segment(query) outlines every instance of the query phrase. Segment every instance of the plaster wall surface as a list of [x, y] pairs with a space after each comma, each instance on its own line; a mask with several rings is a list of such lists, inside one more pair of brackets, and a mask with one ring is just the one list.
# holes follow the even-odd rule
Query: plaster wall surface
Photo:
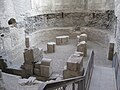
[[90, 1], [84, 0], [1, 0], [0, 3], [0, 13], [1, 17], [0, 15], [1, 26], [3, 27], [7, 27], [7, 23], [8, 19], [10, 19], [12, 17], [16, 18], [18, 22], [23, 21], [24, 17], [25, 17], [38, 14], [49, 13], [53, 13], [65, 11], [65, 12], [67, 11], [71, 12], [72, 11], [83, 11], [86, 7], [87, 9], [85, 10], [113, 10], [114, 8], [114, 3], [113, 1], [115, 0], [88, 0]]
[[120, 56], [120, 1], [119, 0], [115, 0], [115, 14], [117, 18], [116, 29], [116, 41], [117, 47], [116, 45], [117, 49], [118, 54], [119, 52], [119, 58]]

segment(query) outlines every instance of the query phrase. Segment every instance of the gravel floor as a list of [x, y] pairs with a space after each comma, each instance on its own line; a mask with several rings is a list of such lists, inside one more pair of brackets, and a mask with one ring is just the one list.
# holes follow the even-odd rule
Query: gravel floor
[[[66, 62], [72, 53], [73, 54], [75, 52], [77, 47], [76, 46], [76, 40], [74, 39], [70, 39], [69, 44], [65, 45], [61, 45], [61, 46], [56, 45], [56, 49], [55, 53], [49, 53], [45, 54], [44, 52], [44, 57], [52, 59], [52, 63], [51, 65], [53, 73], [52, 75], [58, 74], [62, 76], [62, 71], [63, 73], [64, 66], [66, 66]], [[95, 52], [95, 65], [99, 66], [110, 67], [111, 67], [112, 63], [111, 61], [107, 60], [107, 46], [100, 44], [100, 43], [88, 41], [87, 44], [87, 48], [88, 50], [87, 55], [88, 53], [87, 57], [84, 58], [84, 67], [86, 67], [86, 64], [88, 60], [89, 56], [91, 50], [94, 50]], [[37, 90], [38, 86], [38, 83], [37, 85], [29, 86], [20, 86], [17, 82], [19, 78], [19, 77], [10, 76], [8, 75], [4, 75], [4, 77], [3, 77], [7, 90]], [[19, 65], [23, 63], [23, 56], [21, 55], [19, 56], [22, 58], [18, 59], [18, 61], [12, 63], [16, 64], [14, 66], [21, 66]], [[47, 42], [44, 42], [39, 44], [35, 47], [38, 47], [43, 48], [44, 51], [46, 51], [46, 48]], [[12, 66], [14, 65], [10, 65]], [[20, 60], [22, 61], [19, 61]]]
[[[77, 47], [76, 46], [76, 40], [74, 39], [70, 39], [69, 44], [67, 45], [56, 45], [56, 49], [55, 53], [52, 53], [44, 54], [44, 57], [51, 58], [52, 60], [52, 66], [51, 64], [53, 72], [53, 73], [62, 74], [64, 67], [65, 65], [66, 67], [66, 62], [72, 53], [73, 54], [75, 52]], [[107, 60], [107, 46], [99, 43], [95, 42], [88, 41], [87, 44], [87, 50], [88, 48], [87, 53], [88, 54], [87, 57], [84, 58], [84, 68], [86, 65], [87, 61], [89, 57], [89, 55], [92, 49], [93, 50], [95, 51], [95, 65], [99, 66], [110, 67], [111, 67], [112, 64], [111, 61]], [[42, 47], [45, 51], [46, 49], [47, 42], [43, 42], [45, 43], [41, 43], [36, 46], [38, 47]]]
[[[76, 46], [76, 40], [74, 39], [70, 39], [68, 44], [66, 45], [56, 45], [55, 52], [56, 53], [49, 53], [45, 54], [44, 52], [44, 57], [47, 58], [48, 58], [52, 59], [52, 63], [51, 65], [53, 73], [61, 74], [61, 76], [64, 68], [65, 65], [66, 67], [66, 62], [70, 56], [72, 54], [76, 51], [77, 47]], [[94, 50], [95, 52], [95, 65], [99, 66], [110, 67], [111, 67], [112, 62], [108, 60], [107, 59], [107, 54], [108, 48], [107, 46], [96, 42], [90, 41], [88, 41], [87, 44], [87, 57], [84, 58], [84, 67], [85, 67], [90, 54], [91, 50]], [[17, 68], [15, 67], [19, 68], [24, 61], [23, 55], [21, 52], [20, 59], [19, 57], [17, 61], [13, 61], [10, 66], [10, 64], [9, 63], [9, 67]], [[36, 47], [43, 48], [44, 51], [46, 51], [47, 45], [47, 41], [40, 43], [36, 45]], [[51, 40], [50, 42], [53, 41], [51, 42], [55, 42], [55, 40]]]

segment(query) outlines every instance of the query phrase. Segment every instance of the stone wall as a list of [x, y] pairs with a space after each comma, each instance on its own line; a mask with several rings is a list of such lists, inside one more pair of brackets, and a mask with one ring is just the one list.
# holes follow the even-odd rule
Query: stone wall
[[[25, 37], [24, 30], [22, 27], [21, 29], [15, 28], [9, 28], [9, 32], [5, 33], [4, 32], [4, 37], [0, 37], [0, 55], [1, 55], [9, 61], [13, 61], [17, 59], [18, 59], [19, 55], [21, 55], [25, 47]], [[20, 57], [19, 59], [21, 59]]]
[[116, 30], [116, 35], [115, 40], [116, 38], [116, 50], [119, 54], [119, 58], [120, 56], [120, 1], [119, 0], [115, 0], [115, 14], [117, 18], [117, 22], [116, 25], [117, 23]]
[[8, 19], [12, 18], [16, 18], [17, 22], [19, 22], [23, 20], [24, 18], [25, 17], [33, 15], [38, 15], [48, 13], [66, 12], [69, 11], [69, 12], [76, 11], [82, 11], [86, 9], [87, 10], [114, 10], [114, 0], [1, 0], [0, 3], [0, 24], [1, 22], [0, 26], [5, 27], [7, 26], [7, 23]]
[[34, 16], [26, 18], [26, 27], [25, 27], [27, 31], [32, 32], [37, 30], [46, 28], [59, 27], [75, 27], [77, 26], [84, 27], [84, 26], [97, 28], [104, 29], [112, 29], [113, 25], [112, 25], [114, 21], [114, 11], [110, 10], [104, 12], [100, 11], [95, 11], [85, 12], [81, 12], [65, 13], [64, 12], [58, 13], [46, 14]]
[[55, 38], [58, 36], [65, 35], [69, 35], [70, 37], [70, 39], [76, 39], [77, 37], [77, 35], [79, 35], [84, 32], [85, 33], [87, 34], [88, 38], [88, 40], [100, 43], [104, 45], [108, 45], [109, 41], [110, 41], [109, 38], [109, 33], [105, 32], [100, 29], [96, 29], [88, 27], [84, 27], [78, 28], [80, 29], [76, 31], [76, 28], [70, 27], [65, 27], [67, 28], [63, 27], [65, 28], [61, 27], [63, 28], [54, 28], [44, 29], [34, 32], [30, 34], [29, 33], [30, 43], [30, 47], [33, 47], [39, 45], [39, 43], [43, 43], [46, 44], [46, 42], [55, 41]]

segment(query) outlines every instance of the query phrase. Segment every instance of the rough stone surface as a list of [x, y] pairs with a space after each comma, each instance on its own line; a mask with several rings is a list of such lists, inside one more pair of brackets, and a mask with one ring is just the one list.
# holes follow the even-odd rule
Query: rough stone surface
[[43, 58], [41, 62], [41, 65], [50, 66], [52, 61], [52, 59], [47, 58]]
[[43, 29], [49, 27], [76, 27], [78, 26], [83, 27], [85, 26], [98, 28], [103, 29], [112, 29], [112, 25], [113, 27], [112, 23], [114, 22], [115, 15], [114, 17], [114, 11], [112, 10], [104, 11], [102, 12], [98, 10], [92, 12], [91, 11], [89, 12], [90, 11], [86, 12], [78, 12], [68, 13], [64, 13], [64, 18], [62, 18], [61, 13], [57, 13], [47, 14], [40, 15], [29, 17], [26, 19], [26, 27], [27, 31], [32, 32], [33, 32], [39, 29]]
[[87, 55], [87, 43], [85, 41], [81, 41], [78, 45], [77, 43], [77, 51], [79, 52], [83, 52], [85, 58]]
[[68, 60], [67, 63], [67, 69], [73, 71], [77, 71], [81, 70], [82, 67], [83, 69], [83, 57], [81, 55], [81, 57], [73, 55], [71, 55]]
[[41, 61], [43, 57], [43, 49], [39, 48], [30, 48], [32, 49], [28, 48], [30, 49], [26, 49], [24, 53], [23, 52], [24, 56], [25, 63], [29, 63]]
[[68, 43], [69, 41], [69, 36], [60, 36], [56, 37], [56, 44], [59, 45], [64, 45]]
[[54, 53], [55, 52], [55, 48], [56, 44], [55, 42], [48, 42], [47, 45], [47, 52], [50, 53]]
[[41, 61], [40, 61], [36, 63], [35, 64], [35, 68], [40, 69]]
[[51, 70], [52, 71], [50, 66], [41, 65], [40, 67], [41, 75], [41, 76], [46, 77], [50, 77], [51, 73], [52, 74]]
[[42, 76], [41, 75], [40, 69], [34, 68], [34, 74], [38, 76]]
[[77, 71], [65, 70], [63, 72], [63, 78], [65, 79], [75, 77], [84, 75], [83, 74], [83, 69], [79, 70], [81, 71]]
[[34, 62], [34, 58], [33, 51], [31, 48], [30, 50], [26, 50], [23, 54], [24, 54], [24, 57], [25, 63], [30, 63]]

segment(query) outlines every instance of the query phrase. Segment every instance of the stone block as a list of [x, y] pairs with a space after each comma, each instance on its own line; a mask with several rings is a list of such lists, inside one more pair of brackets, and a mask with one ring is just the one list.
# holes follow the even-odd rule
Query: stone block
[[21, 77], [26, 78], [34, 74], [30, 71], [28, 71], [24, 69], [23, 68], [20, 76], [23, 76]]
[[47, 58], [43, 58], [41, 62], [41, 65], [48, 66], [50, 66], [52, 60]]
[[68, 60], [67, 63], [67, 69], [73, 71], [80, 71], [81, 69], [82, 67], [83, 69], [83, 56], [77, 57], [79, 56], [71, 55]]
[[84, 56], [84, 53], [83, 52], [79, 52], [75, 51], [74, 54], [74, 56], [79, 56], [77, 57]]
[[13, 68], [9, 69], [11, 68], [8, 69], [13, 71], [13, 74], [20, 76], [22, 76], [24, 74], [23, 69]]
[[49, 77], [50, 76], [52, 72], [51, 71], [51, 67], [50, 66], [46, 66], [42, 65], [40, 66], [41, 76], [45, 77]]
[[44, 81], [45, 82], [49, 80], [49, 77], [40, 76], [36, 76], [36, 79], [40, 81]]
[[32, 64], [24, 64], [24, 68], [27, 69], [33, 69], [34, 65]]
[[42, 60], [43, 56], [43, 50], [44, 49], [40, 48], [33, 47], [32, 49], [33, 51], [34, 61], [37, 62]]
[[113, 60], [114, 50], [114, 43], [109, 43], [109, 49], [108, 56], [108, 60]]
[[63, 77], [64, 79], [71, 78], [79, 76], [82, 76], [84, 72], [83, 68], [81, 71], [75, 71], [67, 70], [63, 70]]
[[79, 42], [83, 41], [87, 42], [87, 34], [81, 34], [79, 40]]
[[87, 43], [84, 41], [83, 41], [78, 44], [77, 45], [77, 52], [83, 52], [85, 58], [87, 55]]
[[25, 50], [23, 54], [24, 54], [24, 58], [25, 62], [29, 62], [27, 63], [31, 62], [30, 63], [33, 62], [34, 62], [34, 58], [33, 51], [32, 49], [27, 49], [29, 50]]
[[47, 45], [47, 52], [50, 53], [54, 53], [55, 51], [55, 47], [56, 43], [54, 42], [48, 42]]
[[36, 63], [35, 64], [35, 68], [40, 69], [41, 61], [40, 61]]
[[69, 36], [60, 36], [56, 37], [56, 44], [59, 45], [64, 45], [68, 43], [69, 41]]
[[25, 40], [25, 44], [26, 48], [29, 48], [30, 46], [29, 37], [26, 36]]
[[25, 49], [24, 53], [22, 54], [24, 54], [24, 58], [25, 62], [27, 62], [28, 63], [41, 61], [43, 57], [43, 49], [39, 48], [36, 48], [34, 47], [30, 49]]
[[36, 68], [34, 68], [34, 74], [38, 76], [42, 76], [41, 75], [40, 69]]
[[27, 74], [33, 75], [34, 65], [30, 64], [24, 64], [24, 68]]
[[82, 35], [77, 35], [77, 41], [76, 39], [77, 43], [77, 44], [82, 41], [88, 42], [87, 41], [87, 34], [80, 34]]

